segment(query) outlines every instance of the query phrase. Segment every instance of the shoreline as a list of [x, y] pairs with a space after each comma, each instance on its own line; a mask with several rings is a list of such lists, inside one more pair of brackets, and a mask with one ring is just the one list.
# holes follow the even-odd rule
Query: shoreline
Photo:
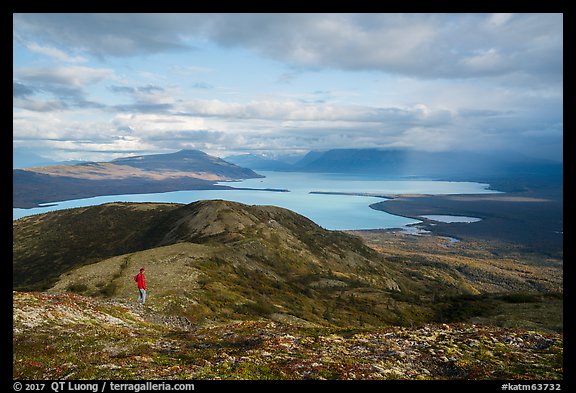
[[[398, 195], [381, 202], [371, 203], [370, 208], [403, 217], [421, 221], [408, 226], [439, 236], [451, 237], [460, 240], [498, 241], [533, 250], [540, 250], [556, 257], [563, 255], [563, 211], [561, 187], [556, 190], [513, 192], [497, 194]], [[442, 215], [475, 217], [482, 220], [474, 222], [444, 222], [427, 219], [426, 215]]]
[[133, 195], [162, 193], [184, 191], [198, 191], [221, 190], [233, 190], [254, 191], [277, 192], [282, 193], [291, 191], [286, 189], [264, 188], [264, 189], [241, 187], [235, 187], [220, 185], [215, 185], [212, 187], [198, 188], [194, 188], [172, 189], [161, 191], [133, 192], [112, 193], [100, 194], [86, 194], [86, 196], [54, 200], [47, 200], [43, 202], [25, 203], [13, 203], [13, 209], [25, 209], [25, 210], [45, 207], [56, 206], [60, 203], [75, 200], [106, 196], [125, 195]]
[[[369, 208], [417, 222], [405, 225], [404, 228], [413, 228], [417, 231], [428, 231], [435, 235], [449, 237], [461, 240], [495, 240], [536, 250], [541, 249], [555, 256], [563, 255], [563, 205], [562, 182], [532, 183], [519, 179], [509, 179], [507, 192], [465, 194], [391, 193], [324, 191], [308, 191], [309, 194], [356, 196], [377, 198], [382, 201], [367, 204]], [[95, 189], [76, 190], [75, 195], [66, 200], [55, 200], [54, 195], [39, 194], [45, 197], [35, 203], [19, 203], [13, 209], [32, 209], [47, 206], [39, 206], [40, 203], [50, 204], [77, 199], [113, 195], [132, 195], [178, 191], [211, 190], [238, 190], [280, 192], [290, 192], [281, 188], [267, 188], [235, 187], [195, 182], [195, 184], [163, 184], [161, 188], [156, 184], [148, 184], [144, 193], [140, 187], [136, 193], [125, 189], [97, 189], [99, 196], [92, 193]], [[475, 222], [441, 222], [426, 218], [427, 215], [442, 215], [474, 217], [482, 220]], [[385, 231], [397, 231], [403, 228], [389, 229]], [[81, 195], [88, 192], [92, 195]], [[516, 192], [509, 189], [515, 188]]]

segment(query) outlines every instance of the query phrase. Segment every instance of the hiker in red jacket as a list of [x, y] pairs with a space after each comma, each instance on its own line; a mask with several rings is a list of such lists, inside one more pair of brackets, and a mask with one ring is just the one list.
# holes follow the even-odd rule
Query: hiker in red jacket
[[139, 274], [137, 274], [134, 278], [134, 279], [137, 283], [139, 291], [139, 296], [137, 302], [141, 302], [144, 306], [146, 298], [146, 282], [144, 274], [145, 269], [141, 267]]

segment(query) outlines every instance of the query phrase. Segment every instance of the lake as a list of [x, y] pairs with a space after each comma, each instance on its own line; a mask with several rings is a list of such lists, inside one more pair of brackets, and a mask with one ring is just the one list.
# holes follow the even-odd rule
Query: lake
[[[488, 189], [488, 184], [469, 182], [455, 182], [420, 179], [392, 180], [359, 175], [288, 172], [258, 171], [266, 178], [250, 179], [234, 182], [221, 182], [217, 184], [254, 189], [252, 190], [199, 190], [158, 193], [103, 196], [51, 203], [32, 209], [13, 208], [13, 219], [56, 210], [95, 205], [111, 202], [170, 202], [187, 204], [198, 200], [221, 199], [255, 205], [274, 205], [292, 210], [307, 217], [326, 229], [335, 230], [350, 230], [400, 228], [420, 222], [415, 220], [372, 209], [369, 205], [384, 199], [371, 196], [343, 195], [336, 193], [393, 194], [480, 194], [499, 192]], [[289, 192], [264, 191], [268, 189], [285, 189]]]
[[461, 216], [441, 215], [423, 215], [419, 216], [433, 221], [435, 221], [446, 223], [469, 223], [481, 221], [481, 219], [476, 217]]

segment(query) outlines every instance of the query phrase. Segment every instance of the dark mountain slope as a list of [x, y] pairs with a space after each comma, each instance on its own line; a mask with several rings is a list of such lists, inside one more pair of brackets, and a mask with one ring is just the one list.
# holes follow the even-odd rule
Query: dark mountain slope
[[153, 226], [159, 221], [163, 214], [177, 208], [179, 205], [165, 204], [112, 204], [63, 210], [56, 212], [25, 217], [13, 222], [13, 288], [41, 289], [49, 287], [53, 281], [63, 272], [74, 266], [92, 263], [105, 258], [155, 246], [146, 239], [141, 229]]
[[407, 295], [419, 292], [421, 285], [412, 281], [358, 238], [347, 234], [325, 230], [304, 217], [285, 209], [269, 206], [251, 206], [225, 201], [201, 201], [187, 205], [145, 204], [112, 204], [54, 212], [14, 221], [14, 288], [20, 290], [50, 288], [78, 292], [94, 296], [132, 298], [134, 287], [132, 278], [139, 267], [146, 266], [155, 303], [162, 313], [181, 315], [193, 320], [205, 318], [226, 320], [258, 316], [294, 319], [317, 323], [357, 324], [359, 314], [363, 323], [399, 322], [405, 313], [431, 316], [430, 311], [414, 311], [419, 305], [392, 299], [391, 294], [401, 292]]
[[506, 154], [467, 152], [436, 152], [416, 151], [400, 149], [335, 149], [324, 152], [311, 152], [294, 166], [298, 171], [311, 172], [351, 173], [376, 175], [388, 177], [421, 176], [457, 180], [491, 179], [525, 177], [531, 180], [545, 178], [552, 176], [558, 179], [562, 177], [562, 163], [541, 159], [536, 159], [516, 154]]
[[[13, 257], [14, 289], [36, 289], [48, 286], [61, 273], [75, 266], [88, 264], [113, 256], [184, 242], [201, 244], [232, 245], [235, 250], [258, 253], [263, 259], [282, 252], [281, 259], [293, 259], [299, 263], [325, 258], [325, 268], [333, 264], [332, 260], [353, 262], [356, 258], [363, 259], [374, 258], [378, 255], [356, 238], [342, 233], [324, 230], [306, 218], [288, 210], [274, 207], [249, 206], [227, 201], [200, 201], [188, 205], [162, 204], [115, 203], [60, 211], [22, 218], [13, 222]], [[303, 253], [299, 262], [298, 252]]]
[[403, 150], [392, 150], [384, 151], [376, 149], [335, 149], [319, 154], [308, 154], [302, 161], [297, 164], [299, 170], [317, 172], [367, 173], [374, 174], [392, 175], [392, 176], [405, 174], [406, 170], [408, 152]]
[[209, 155], [199, 150], [182, 150], [175, 153], [134, 156], [113, 160], [112, 163], [120, 165], [125, 165], [149, 171], [169, 170], [173, 171], [196, 172], [203, 172], [234, 179], [261, 177], [250, 169], [241, 167], [214, 156]]

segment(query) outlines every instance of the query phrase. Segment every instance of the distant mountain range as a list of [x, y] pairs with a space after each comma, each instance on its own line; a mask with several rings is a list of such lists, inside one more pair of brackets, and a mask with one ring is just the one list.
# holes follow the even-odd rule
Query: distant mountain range
[[295, 165], [276, 159], [271, 159], [260, 155], [254, 154], [245, 154], [239, 155], [229, 156], [225, 157], [226, 160], [237, 165], [255, 170], [282, 171], [289, 171], [293, 169]]
[[236, 180], [261, 177], [255, 170], [339, 173], [349, 173], [388, 178], [429, 177], [445, 180], [460, 180], [493, 182], [497, 180], [526, 178], [530, 181], [562, 182], [563, 163], [514, 155], [502, 155], [466, 152], [420, 152], [405, 150], [357, 149], [335, 149], [323, 152], [311, 151], [296, 162], [292, 156], [290, 162], [252, 154], [231, 156], [224, 160], [196, 150], [184, 150], [174, 153], [136, 156], [121, 158], [108, 162], [88, 162], [73, 164], [43, 166], [13, 170], [13, 207], [28, 208], [43, 203], [105, 195], [132, 194], [201, 189], [223, 189], [231, 187], [214, 184], [219, 181]]
[[46, 166], [18, 169], [13, 169], [13, 207], [27, 208], [50, 202], [106, 195], [161, 192], [196, 189], [221, 189], [229, 187], [215, 185], [217, 181], [236, 180], [263, 177], [250, 169], [244, 168], [197, 150], [184, 150], [174, 153], [136, 156], [117, 159], [110, 162], [91, 162], [75, 164]]
[[240, 167], [217, 157], [209, 155], [199, 150], [182, 150], [174, 153], [133, 156], [113, 160], [111, 163], [115, 165], [123, 165], [143, 170], [149, 172], [180, 172], [188, 174], [196, 174], [197, 178], [210, 177], [218, 177], [218, 180], [232, 180], [258, 177], [262, 177], [250, 169]]
[[322, 152], [318, 151], [311, 151], [297, 162], [291, 164], [278, 160], [274, 160], [251, 154], [247, 155], [226, 157], [231, 162], [253, 169], [264, 170], [366, 174], [387, 177], [433, 177], [458, 180], [465, 179], [490, 178], [505, 176], [561, 176], [562, 170], [562, 163], [541, 159], [537, 159], [515, 154], [498, 154], [470, 152], [429, 152], [398, 149], [335, 149]]

